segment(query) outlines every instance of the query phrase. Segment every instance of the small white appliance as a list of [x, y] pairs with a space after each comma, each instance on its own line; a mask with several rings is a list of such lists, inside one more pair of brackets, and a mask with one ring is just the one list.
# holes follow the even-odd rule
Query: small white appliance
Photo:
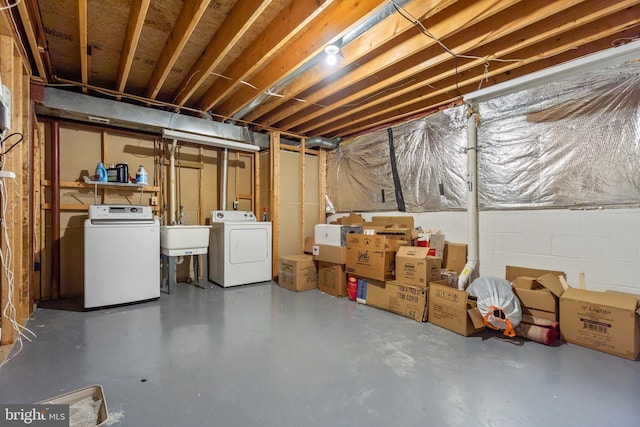
[[120, 205], [90, 205], [89, 216], [85, 221], [84, 250], [84, 308], [93, 308], [156, 299], [160, 297], [160, 232], [159, 219], [154, 216], [150, 206]]
[[209, 266], [209, 280], [223, 287], [228, 287], [272, 280], [272, 222], [257, 222], [255, 215], [249, 211], [218, 211], [211, 211], [211, 225], [209, 250], [208, 254]]

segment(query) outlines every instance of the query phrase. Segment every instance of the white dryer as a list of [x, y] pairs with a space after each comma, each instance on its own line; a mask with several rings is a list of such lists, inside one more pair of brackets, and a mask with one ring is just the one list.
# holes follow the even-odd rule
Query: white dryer
[[208, 256], [209, 268], [209, 280], [223, 287], [228, 287], [266, 281], [270, 281], [272, 277], [272, 222], [257, 222], [253, 212], [247, 211], [223, 211], [217, 210], [211, 212], [211, 221], [210, 240]]

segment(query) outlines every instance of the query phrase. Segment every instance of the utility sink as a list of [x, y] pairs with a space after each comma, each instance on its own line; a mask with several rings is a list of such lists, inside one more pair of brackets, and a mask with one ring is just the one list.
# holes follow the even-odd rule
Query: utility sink
[[207, 253], [209, 242], [209, 235], [211, 226], [203, 225], [174, 225], [170, 226], [160, 226], [160, 242], [161, 252], [165, 255], [174, 256], [202, 254]]

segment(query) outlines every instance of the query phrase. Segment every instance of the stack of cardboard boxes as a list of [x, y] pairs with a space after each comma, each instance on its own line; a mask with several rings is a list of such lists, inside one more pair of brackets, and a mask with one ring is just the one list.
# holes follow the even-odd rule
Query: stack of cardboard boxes
[[[466, 291], [457, 289], [457, 277], [465, 266], [467, 255], [467, 244], [444, 242], [444, 235], [436, 230], [415, 230], [412, 216], [378, 216], [367, 222], [359, 214], [351, 214], [332, 224], [320, 224], [316, 226], [314, 238], [308, 243], [310, 255], [282, 256], [279, 263], [279, 286], [296, 291], [318, 288], [322, 292], [339, 297], [348, 296], [348, 278], [357, 284], [357, 300], [362, 303], [398, 314], [422, 322], [427, 321], [465, 336], [473, 335], [485, 329], [484, 320], [477, 308], [476, 301]], [[565, 272], [506, 266], [505, 278], [512, 283], [514, 292], [521, 302], [523, 322], [535, 324], [536, 319], [560, 323], [561, 338], [568, 342], [634, 360], [640, 355], [640, 295], [612, 291], [600, 292], [570, 288], [564, 279]]]

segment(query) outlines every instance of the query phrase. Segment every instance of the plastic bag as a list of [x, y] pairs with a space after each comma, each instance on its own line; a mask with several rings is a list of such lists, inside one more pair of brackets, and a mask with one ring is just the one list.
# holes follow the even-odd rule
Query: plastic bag
[[522, 314], [520, 303], [518, 299], [512, 290], [511, 283], [504, 279], [493, 277], [480, 277], [473, 281], [466, 291], [471, 295], [477, 297], [477, 305], [480, 312], [483, 316], [485, 325], [496, 330], [504, 330], [504, 335], [511, 337], [515, 336], [514, 328], [518, 326], [521, 320]]

